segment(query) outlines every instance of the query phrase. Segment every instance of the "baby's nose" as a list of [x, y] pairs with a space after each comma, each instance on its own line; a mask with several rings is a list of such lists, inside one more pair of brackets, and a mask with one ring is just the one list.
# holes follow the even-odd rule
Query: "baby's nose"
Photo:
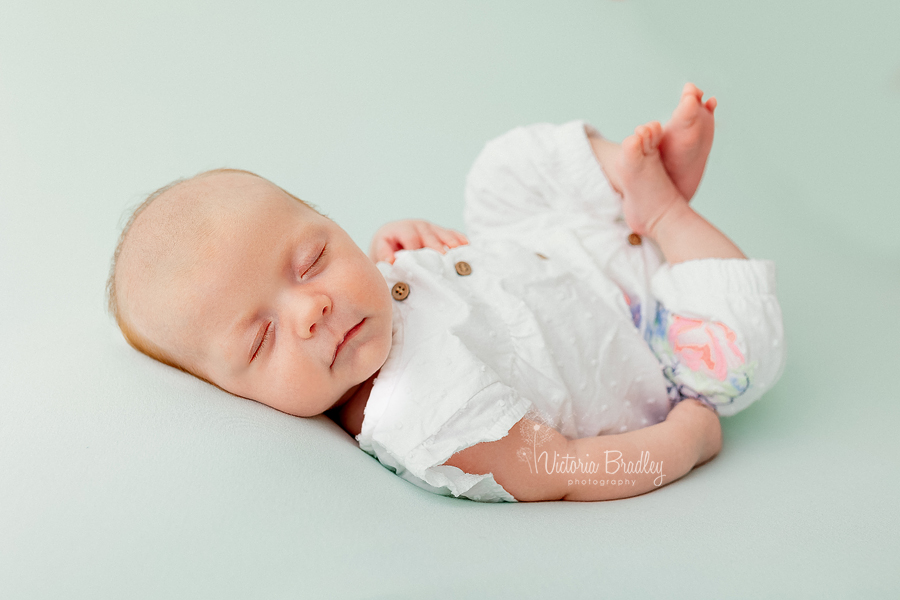
[[302, 338], [307, 339], [312, 337], [323, 320], [332, 311], [332, 304], [330, 298], [322, 293], [314, 296], [306, 298], [298, 312], [296, 324], [297, 334]]

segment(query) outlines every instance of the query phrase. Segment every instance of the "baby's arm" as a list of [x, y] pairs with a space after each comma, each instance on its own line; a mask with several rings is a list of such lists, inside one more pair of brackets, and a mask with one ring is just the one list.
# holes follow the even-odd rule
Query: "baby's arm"
[[[612, 500], [639, 495], [656, 489], [687, 474], [692, 468], [713, 458], [721, 448], [722, 438], [719, 420], [715, 413], [695, 400], [684, 400], [674, 407], [665, 420], [659, 424], [626, 433], [569, 440], [554, 430], [526, 418], [514, 425], [507, 436], [497, 441], [480, 443], [454, 454], [446, 463], [471, 474], [493, 474], [494, 480], [519, 501], [567, 500], [580, 501]], [[609, 480], [616, 480], [617, 484], [609, 485]]]
[[400, 250], [417, 250], [427, 247], [444, 253], [446, 248], [454, 248], [468, 243], [466, 236], [459, 232], [443, 228], [423, 220], [402, 220], [385, 224], [375, 234], [370, 247], [369, 256], [374, 262], [385, 261], [393, 264], [396, 252]]

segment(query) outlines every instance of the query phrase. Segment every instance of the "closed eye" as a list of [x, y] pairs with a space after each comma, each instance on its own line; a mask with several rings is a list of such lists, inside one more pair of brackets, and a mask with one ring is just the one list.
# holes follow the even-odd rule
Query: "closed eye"
[[317, 272], [317, 268], [320, 268], [327, 253], [327, 244], [325, 244], [319, 254], [315, 260], [301, 275], [301, 277], [306, 277]]
[[261, 341], [255, 352], [253, 354], [251, 358], [250, 362], [253, 362], [262, 350], [273, 333], [273, 327], [271, 323], [267, 325], [265, 332]]

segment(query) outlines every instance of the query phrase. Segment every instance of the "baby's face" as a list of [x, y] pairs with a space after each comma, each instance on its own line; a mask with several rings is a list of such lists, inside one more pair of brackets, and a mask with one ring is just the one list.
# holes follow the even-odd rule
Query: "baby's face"
[[297, 416], [314, 416], [346, 401], [355, 389], [383, 365], [391, 348], [392, 302], [386, 283], [374, 264], [338, 225], [292, 198], [267, 181], [245, 175], [223, 175], [238, 179], [247, 202], [235, 202], [216, 216], [216, 235], [207, 236], [197, 247], [198, 264], [176, 283], [172, 296], [179, 305], [167, 309], [181, 312], [183, 326], [171, 332], [173, 346], [194, 356], [198, 371], [223, 389]]

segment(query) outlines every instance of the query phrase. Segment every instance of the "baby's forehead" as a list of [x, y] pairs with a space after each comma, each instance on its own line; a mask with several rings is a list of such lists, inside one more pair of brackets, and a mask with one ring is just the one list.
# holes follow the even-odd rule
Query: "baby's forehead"
[[240, 212], [253, 208], [258, 209], [263, 204], [283, 201], [284, 191], [265, 179], [250, 174], [226, 172], [204, 174], [179, 183], [164, 193], [156, 200], [164, 217], [194, 220], [200, 217], [212, 217], [234, 211]]
[[182, 182], [165, 191], [150, 205], [142, 216], [145, 223], [135, 223], [144, 233], [137, 232], [135, 243], [150, 246], [147, 251], [160, 242], [171, 251], [196, 249], [197, 245], [227, 236], [229, 229], [251, 221], [264, 222], [284, 217], [284, 213], [291, 210], [290, 197], [280, 188], [262, 178], [242, 173], [223, 173], [197, 177]]
[[119, 265], [121, 282], [139, 295], [153, 292], [172, 283], [172, 278], [190, 273], [214, 247], [227, 244], [229, 234], [251, 221], [267, 222], [284, 216], [284, 211], [290, 209], [284, 198], [286, 194], [278, 187], [263, 179], [249, 174], [228, 172], [200, 176], [179, 183], [166, 190], [145, 207], [133, 224], [123, 247]]

